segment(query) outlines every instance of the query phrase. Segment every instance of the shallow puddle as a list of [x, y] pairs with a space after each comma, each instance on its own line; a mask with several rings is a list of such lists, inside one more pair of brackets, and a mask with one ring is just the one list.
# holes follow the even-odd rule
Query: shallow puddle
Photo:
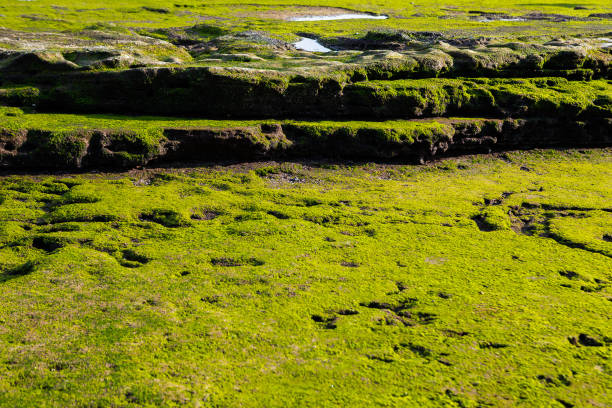
[[302, 37], [301, 40], [293, 44], [297, 49], [305, 51], [316, 52], [329, 52], [333, 50], [327, 48], [322, 45], [316, 40]]
[[598, 44], [600, 48], [611, 48], [612, 46], [612, 39], [610, 38], [598, 38], [597, 40], [602, 42]]
[[290, 18], [287, 20], [292, 21], [325, 21], [334, 20], [357, 19], [373, 19], [380, 20], [389, 18], [385, 15], [360, 14], [356, 13], [352, 13], [348, 14], [326, 15], [303, 16]]

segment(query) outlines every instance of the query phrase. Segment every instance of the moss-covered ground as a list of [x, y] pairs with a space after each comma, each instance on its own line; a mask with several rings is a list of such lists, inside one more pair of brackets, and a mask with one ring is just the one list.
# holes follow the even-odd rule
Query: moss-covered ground
[[190, 169], [136, 170], [119, 174], [4, 175], [0, 182], [0, 406], [110, 407], [115, 406], [281, 406], [541, 406], [562, 407], [606, 406], [610, 404], [612, 327], [610, 322], [612, 267], [612, 152], [605, 150], [509, 152], [500, 156], [469, 156], [424, 166], [269, 163]]
[[[65, 57], [49, 54], [45, 57], [59, 67], [85, 66], [96, 69], [111, 69], [145, 65], [166, 65], [245, 66], [281, 70], [308, 67], [336, 68], [344, 63], [369, 64], [373, 55], [361, 55], [364, 50], [390, 50], [407, 49], [424, 55], [431, 46], [437, 50], [430, 58], [440, 65], [451, 57], [440, 58], [442, 51], [448, 51], [448, 45], [475, 48], [486, 52], [466, 57], [486, 60], [485, 65], [491, 65], [491, 60], [507, 59], [508, 50], [486, 49], [492, 44], [502, 48], [512, 41], [514, 52], [543, 53], [542, 43], [554, 47], [563, 45], [573, 47], [570, 51], [609, 50], [612, 9], [606, 0], [594, 0], [582, 3], [560, 3], [554, 0], [527, 2], [519, 0], [505, 1], [454, 1], [450, 4], [421, 0], [409, 2], [399, 0], [358, 2], [354, 0], [296, 1], [265, 0], [255, 3], [220, 0], [202, 2], [194, 0], [175, 2], [164, 0], [110, 0], [103, 3], [92, 0], [5, 0], [0, 6], [0, 51], [63, 52]], [[318, 38], [333, 50], [348, 51], [324, 55], [299, 52], [291, 45], [301, 37]], [[365, 13], [388, 16], [388, 19], [363, 19], [320, 21], [290, 21], [295, 17], [335, 15], [348, 13]], [[396, 59], [402, 56], [392, 52], [374, 57]], [[0, 72], [3, 64], [0, 52]]]
[[[501, 407], [612, 407], [612, 6], [605, 0], [561, 4], [558, 0], [458, 1], [443, 3], [426, 0], [259, 0], [255, 2], [217, 0], [4, 0], [0, 2], [0, 407]], [[366, 13], [389, 18], [292, 22], [297, 17]], [[302, 51], [295, 44], [301, 37], [319, 41], [329, 52]]]
[[[174, 2], [163, 0], [108, 0], [102, 4], [93, 0], [39, 0], [33, 1], [5, 0], [0, 8], [0, 25], [9, 28], [42, 31], [51, 29], [64, 30], [100, 29], [128, 33], [133, 29], [154, 29], [189, 26], [203, 21], [208, 28], [206, 34], [213, 35], [230, 31], [259, 30], [290, 37], [301, 31], [322, 35], [353, 35], [380, 28], [401, 29], [408, 28], [415, 31], [434, 31], [483, 33], [495, 36], [572, 33], [589, 31], [604, 33], [609, 30], [609, 22], [604, 15], [611, 12], [610, 4], [603, 0], [595, 0], [571, 3], [561, 3], [555, 0], [543, 0], [536, 2], [527, 2], [519, 0], [503, 1], [456, 1], [446, 4], [424, 0], [407, 2], [399, 0], [370, 0], [366, 2], [351, 0], [309, 0], [295, 1], [263, 0], [256, 3], [240, 2], [230, 3], [226, 0], [205, 1], [185, 0]], [[360, 20], [301, 22], [287, 20], [296, 16], [335, 14], [350, 12], [362, 12], [390, 16], [388, 20]], [[479, 18], [482, 13], [496, 13], [516, 18], [531, 13], [557, 15], [556, 19], [552, 18], [527, 21], [513, 21], [509, 18], [498, 21]]]

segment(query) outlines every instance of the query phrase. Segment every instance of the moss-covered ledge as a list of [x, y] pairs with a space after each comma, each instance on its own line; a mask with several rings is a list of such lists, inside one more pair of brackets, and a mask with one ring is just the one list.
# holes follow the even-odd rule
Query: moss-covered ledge
[[100, 115], [26, 114], [17, 109], [5, 108], [1, 111], [11, 116], [0, 116], [0, 165], [7, 169], [27, 168], [50, 169], [107, 168], [127, 168], [158, 163], [205, 162], [286, 158], [319, 158], [422, 162], [440, 156], [542, 147], [600, 147], [612, 145], [611, 119], [596, 119], [581, 121], [552, 117], [521, 119], [438, 118], [418, 120], [398, 120], [378, 122], [356, 121], [274, 121], [268, 120], [234, 121], [192, 120], [146, 117], [140, 118]]

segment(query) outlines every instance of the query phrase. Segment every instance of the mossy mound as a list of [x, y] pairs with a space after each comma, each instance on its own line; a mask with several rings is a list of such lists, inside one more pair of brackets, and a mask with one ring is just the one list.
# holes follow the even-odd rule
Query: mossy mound
[[193, 116], [212, 118], [354, 118], [407, 118], [437, 116], [492, 116], [511, 117], [560, 115], [566, 118], [610, 117], [612, 113], [612, 86], [607, 80], [587, 81], [570, 81], [560, 78], [514, 79], [485, 78], [463, 79], [432, 79], [352, 82], [343, 75], [314, 77], [296, 76], [268, 71], [232, 70], [209, 68], [172, 69], [168, 68], [144, 68], [124, 71], [75, 73], [65, 77], [46, 77], [39, 85], [38, 108], [45, 110], [72, 112], [95, 112]]

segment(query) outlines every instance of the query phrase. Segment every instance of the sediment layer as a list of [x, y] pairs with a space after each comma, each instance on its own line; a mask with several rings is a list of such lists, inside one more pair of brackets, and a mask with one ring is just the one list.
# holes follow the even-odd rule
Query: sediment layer
[[346, 118], [399, 119], [441, 116], [498, 117], [525, 117], [561, 115], [566, 118], [612, 117], [612, 85], [607, 80], [583, 81], [569, 81], [563, 78], [509, 79], [494, 78], [397, 80], [387, 81], [347, 82], [346, 78], [294, 76], [248, 70], [220, 70], [212, 68], [143, 68], [120, 71], [98, 72], [81, 72], [57, 77], [53, 76], [39, 78], [35, 87], [5, 87], [5, 97], [0, 91], [0, 101], [22, 104], [34, 103], [42, 111], [163, 115], [226, 118], [310, 118], [315, 119]]
[[96, 168], [124, 168], [161, 163], [204, 162], [296, 158], [317, 158], [421, 162], [442, 156], [507, 150], [552, 147], [603, 147], [612, 145], [612, 122], [609, 118], [578, 121], [558, 118], [502, 119], [457, 119], [440, 118], [433, 120], [423, 120], [380, 122], [268, 122], [243, 126], [186, 128], [164, 127], [139, 131], [127, 129], [94, 129], [48, 130], [19, 128], [15, 129], [0, 129], [0, 166], [6, 169], [46, 168], [65, 169]]
[[[444, 43], [437, 40], [418, 51], [407, 46], [415, 39], [380, 34], [366, 39], [387, 49], [363, 51], [333, 69], [324, 68], [296, 70], [255, 69], [246, 67], [168, 66], [143, 66], [118, 52], [70, 51], [39, 52], [7, 51], [0, 55], [0, 106], [20, 107], [26, 112], [140, 115], [164, 116], [216, 119], [228, 122], [213, 126], [189, 125], [189, 118], [153, 127], [143, 124], [145, 130], [113, 124], [109, 125], [55, 127], [44, 122], [0, 120], [0, 165], [6, 169], [29, 168], [126, 168], [165, 162], [278, 159], [283, 158], [320, 158], [422, 162], [439, 156], [542, 147], [602, 147], [611, 145], [612, 123], [612, 83], [609, 78], [610, 52], [587, 47], [584, 43], [550, 42], [545, 45]], [[396, 53], [391, 45], [404, 42]], [[251, 119], [247, 124], [236, 121]]]

